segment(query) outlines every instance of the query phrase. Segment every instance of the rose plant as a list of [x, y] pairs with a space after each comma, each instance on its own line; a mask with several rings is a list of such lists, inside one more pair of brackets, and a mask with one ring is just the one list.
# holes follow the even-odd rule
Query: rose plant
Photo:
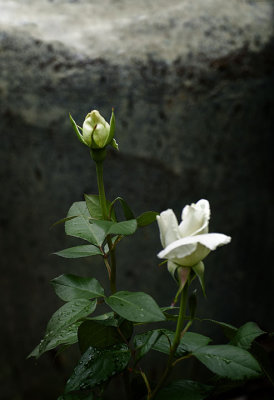
[[[114, 137], [115, 119], [113, 112], [109, 123], [94, 109], [87, 116], [81, 128], [70, 115], [70, 120], [80, 142], [88, 147], [96, 166], [98, 194], [85, 195], [84, 200], [73, 203], [66, 217], [56, 223], [65, 223], [65, 234], [83, 240], [79, 245], [56, 252], [58, 256], [66, 258], [77, 258], [95, 256], [100, 257], [106, 268], [110, 284], [110, 296], [94, 277], [84, 277], [72, 274], [64, 274], [51, 281], [57, 296], [65, 302], [53, 315], [47, 325], [45, 336], [30, 355], [37, 358], [46, 352], [58, 347], [62, 350], [78, 342], [81, 357], [58, 400], [82, 400], [103, 399], [105, 389], [110, 381], [118, 375], [123, 375], [127, 399], [186, 400], [192, 399], [203, 400], [227, 388], [228, 381], [242, 382], [249, 379], [257, 379], [265, 374], [272, 379], [264, 356], [253, 348], [254, 340], [264, 333], [255, 323], [249, 322], [238, 328], [222, 322], [198, 318], [196, 314], [197, 304], [196, 289], [188, 296], [189, 287], [196, 278], [205, 292], [203, 260], [211, 251], [230, 242], [231, 237], [218, 233], [209, 233], [210, 205], [205, 198], [183, 208], [180, 225], [173, 211], [169, 209], [160, 213], [148, 211], [136, 217], [124, 198], [118, 197], [110, 202], [106, 199], [103, 176], [103, 165], [108, 145], [119, 149]], [[176, 283], [175, 297], [171, 306], [160, 307], [151, 296], [141, 291], [117, 291], [116, 282], [117, 269], [115, 252], [118, 245], [125, 236], [134, 234], [136, 230], [157, 221], [160, 232], [160, 238], [163, 248], [157, 256], [165, 261]], [[199, 361], [211, 372], [213, 379], [202, 383], [192, 380], [168, 381], [174, 367], [191, 357]], [[208, 321], [221, 327], [230, 341], [223, 345], [213, 345], [209, 337], [189, 331], [194, 321], [202, 323]], [[167, 355], [166, 364], [157, 382], [153, 381], [149, 371], [141, 369], [139, 362], [153, 350]], [[143, 378], [145, 392], [137, 392], [133, 390], [135, 379]], [[116, 208], [120, 204], [124, 217], [122, 221], [117, 221]], [[108, 307], [108, 311], [100, 311], [102, 304]], [[140, 334], [136, 328], [141, 325], [144, 329]], [[152, 323], [156, 324], [156, 328], [145, 328]], [[170, 329], [165, 328], [167, 323], [171, 325]]]

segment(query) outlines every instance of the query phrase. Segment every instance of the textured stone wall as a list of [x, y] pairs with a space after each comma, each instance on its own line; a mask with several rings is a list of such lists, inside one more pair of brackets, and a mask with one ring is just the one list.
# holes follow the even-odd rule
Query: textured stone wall
[[[1, 399], [53, 399], [60, 391], [78, 353], [63, 353], [59, 358], [47, 354], [37, 362], [25, 358], [42, 336], [47, 320], [60, 303], [49, 284], [49, 279], [66, 272], [93, 275], [106, 284], [106, 274], [98, 259], [87, 259], [67, 261], [48, 254], [78, 242], [65, 237], [62, 226], [49, 231], [50, 224], [65, 215], [72, 202], [81, 200], [83, 193], [96, 193], [95, 171], [87, 150], [77, 140], [68, 120], [69, 111], [80, 124], [89, 110], [97, 107], [105, 116], [110, 115], [111, 107], [115, 106], [120, 151], [110, 153], [106, 162], [106, 187], [110, 199], [122, 194], [137, 214], [150, 209], [158, 211], [172, 207], [179, 217], [183, 205], [205, 198], [210, 201], [212, 210], [211, 231], [222, 232], [232, 236], [232, 243], [210, 255], [206, 261], [206, 279], [208, 298], [200, 301], [199, 314], [239, 325], [248, 320], [255, 320], [265, 329], [273, 329], [272, 263], [273, 227], [272, 187], [273, 181], [273, 139], [274, 73], [273, 3], [269, 1], [219, 0], [188, 0], [158, 1], [103, 0], [99, 2], [81, 1], [0, 1], [0, 100], [1, 248], [2, 340]], [[159, 269], [156, 255], [160, 248], [157, 226], [153, 225], [137, 233], [134, 238], [126, 238], [118, 251], [119, 273], [118, 288], [147, 291], [163, 305], [170, 304], [175, 288], [165, 268]], [[205, 326], [204, 332], [217, 335], [210, 326]]]

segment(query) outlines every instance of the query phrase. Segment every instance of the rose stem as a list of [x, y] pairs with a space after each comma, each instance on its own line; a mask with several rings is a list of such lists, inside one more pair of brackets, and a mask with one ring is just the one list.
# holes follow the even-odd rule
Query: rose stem
[[[103, 217], [104, 220], [108, 220], [109, 218], [108, 214], [106, 198], [105, 193], [103, 175], [103, 160], [95, 160], [96, 164], [97, 181], [99, 193], [99, 199]], [[110, 236], [108, 234], [107, 238], [107, 242], [109, 250], [110, 258], [110, 266], [111, 270], [110, 279], [110, 286], [111, 292], [112, 294], [116, 292], [116, 264], [115, 249], [112, 249], [112, 244]]]
[[170, 349], [170, 352], [166, 367], [157, 385], [150, 395], [149, 393], [146, 400], [151, 400], [157, 393], [161, 387], [164, 383], [169, 374], [172, 367], [172, 363], [174, 355], [176, 351], [182, 337], [182, 330], [186, 312], [187, 296], [188, 286], [188, 282], [187, 282], [181, 294], [180, 303], [179, 317], [178, 317], [175, 335], [172, 345]]

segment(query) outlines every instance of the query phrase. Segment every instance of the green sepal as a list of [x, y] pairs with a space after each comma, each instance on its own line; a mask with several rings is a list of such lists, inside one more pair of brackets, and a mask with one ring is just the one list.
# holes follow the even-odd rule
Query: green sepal
[[110, 122], [110, 129], [108, 139], [106, 144], [110, 144], [114, 139], [112, 138], [114, 138], [115, 130], [115, 118], [114, 111], [112, 108], [112, 112]]
[[179, 284], [179, 288], [174, 299], [173, 304], [175, 305], [177, 302], [179, 298], [179, 297], [185, 286], [188, 281], [190, 275], [191, 269], [192, 268], [187, 267], [177, 266], [176, 270], [175, 270]]
[[119, 146], [116, 140], [114, 139], [113, 138], [110, 144], [114, 149], [119, 150]]
[[178, 283], [177, 270], [180, 266], [172, 261], [170, 260], [165, 260], [160, 264], [162, 264], [167, 261], [167, 268], [169, 272], [175, 281], [177, 283]]
[[69, 112], [69, 117], [72, 125], [78, 138], [80, 142], [89, 147], [87, 143], [85, 141], [82, 134], [80, 132], [76, 123], [72, 117], [70, 113]]
[[205, 267], [204, 269], [204, 264], [201, 260], [200, 262], [193, 266], [192, 269], [195, 273], [199, 280], [204, 296], [205, 297], [206, 297], [205, 286], [204, 277], [204, 273]]

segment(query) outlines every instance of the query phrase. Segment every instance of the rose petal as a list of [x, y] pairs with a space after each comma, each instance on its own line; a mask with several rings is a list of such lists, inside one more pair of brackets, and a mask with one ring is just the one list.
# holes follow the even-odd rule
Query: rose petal
[[96, 144], [98, 146], [101, 148], [103, 148], [106, 144], [108, 138], [109, 132], [109, 128], [108, 128], [104, 125], [100, 123], [98, 123], [94, 132], [93, 136], [93, 140]]
[[185, 206], [182, 212], [182, 221], [179, 226], [179, 230], [182, 238], [184, 237], [201, 234], [208, 233], [208, 224], [210, 217], [210, 209], [209, 202], [204, 199], [200, 199], [196, 204], [194, 203], [190, 205]]
[[161, 212], [159, 216], [157, 216], [157, 220], [160, 232], [160, 239], [163, 247], [165, 247], [172, 243], [172, 242], [177, 241], [181, 237], [179, 232], [178, 223], [177, 219], [173, 211], [174, 210], [169, 209], [168, 210]]
[[[197, 243], [193, 244], [189, 243], [185, 243], [181, 244], [181, 241], [186, 241], [184, 240], [189, 238], [190, 237], [186, 238], [183, 238], [176, 241], [172, 243], [161, 251], [156, 255], [160, 258], [166, 258], [171, 260], [181, 258], [183, 258], [191, 254], [195, 251], [197, 247]], [[175, 246], [173, 245], [176, 244]]]
[[[193, 236], [189, 236], [185, 238], [180, 239], [174, 242], [169, 245], [158, 254], [158, 258], [166, 258], [172, 260], [181, 265], [190, 266], [202, 260], [211, 250], [215, 250], [219, 246], [224, 245], [230, 242], [231, 238], [223, 234], [213, 233], [208, 233], [210, 234], [205, 234]], [[186, 257], [190, 256], [193, 255], [193, 258], [186, 259]]]

